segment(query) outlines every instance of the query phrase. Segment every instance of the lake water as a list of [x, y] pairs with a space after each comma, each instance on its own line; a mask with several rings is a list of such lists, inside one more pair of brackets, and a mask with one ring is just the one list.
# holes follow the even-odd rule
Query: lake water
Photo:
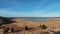
[[51, 18], [56, 18], [60, 19], [60, 17], [19, 17], [23, 19], [30, 20], [41, 21], [46, 21]]
[[60, 19], [60, 17], [6, 17], [9, 18], [21, 18], [26, 20], [30, 20], [41, 21], [46, 21], [51, 18], [56, 18]]

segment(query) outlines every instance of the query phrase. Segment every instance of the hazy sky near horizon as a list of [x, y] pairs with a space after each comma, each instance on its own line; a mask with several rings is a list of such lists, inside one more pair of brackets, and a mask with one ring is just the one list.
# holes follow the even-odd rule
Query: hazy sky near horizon
[[0, 0], [0, 16], [11, 17], [60, 17], [60, 0]]

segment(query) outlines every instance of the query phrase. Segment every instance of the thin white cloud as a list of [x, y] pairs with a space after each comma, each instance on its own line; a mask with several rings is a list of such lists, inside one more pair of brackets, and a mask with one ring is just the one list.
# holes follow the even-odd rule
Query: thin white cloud
[[[0, 9], [0, 16], [11, 17], [60, 17], [60, 12], [54, 11], [56, 12], [50, 12], [43, 14], [45, 10], [37, 11], [33, 12], [35, 11], [31, 12], [18, 12], [10, 11], [7, 9]], [[47, 8], [46, 7], [46, 9], [47, 9]]]
[[43, 12], [35, 12], [37, 11], [33, 12], [18, 12], [10, 11], [6, 9], [0, 9], [0, 15], [7, 16], [19, 17], [26, 17], [37, 16], [41, 13]]
[[47, 13], [41, 16], [46, 17], [60, 17], [60, 12], [56, 12], [58, 11], [55, 12]]

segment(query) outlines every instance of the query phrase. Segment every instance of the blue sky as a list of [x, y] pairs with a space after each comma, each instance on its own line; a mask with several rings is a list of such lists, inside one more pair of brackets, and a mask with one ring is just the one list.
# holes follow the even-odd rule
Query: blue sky
[[11, 17], [60, 17], [60, 0], [0, 0], [0, 16]]

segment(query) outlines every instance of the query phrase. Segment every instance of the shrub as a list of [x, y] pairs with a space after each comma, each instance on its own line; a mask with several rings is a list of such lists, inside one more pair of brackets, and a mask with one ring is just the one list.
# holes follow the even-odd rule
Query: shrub
[[0, 24], [0, 30], [2, 28], [2, 24]]
[[28, 30], [29, 29], [28, 26], [25, 26], [25, 30]]
[[47, 26], [43, 25], [39, 27], [43, 28], [41, 29], [47, 29]]
[[11, 28], [11, 32], [14, 32], [14, 28]]
[[4, 29], [4, 33], [7, 33], [9, 31], [9, 27], [8, 27]]

